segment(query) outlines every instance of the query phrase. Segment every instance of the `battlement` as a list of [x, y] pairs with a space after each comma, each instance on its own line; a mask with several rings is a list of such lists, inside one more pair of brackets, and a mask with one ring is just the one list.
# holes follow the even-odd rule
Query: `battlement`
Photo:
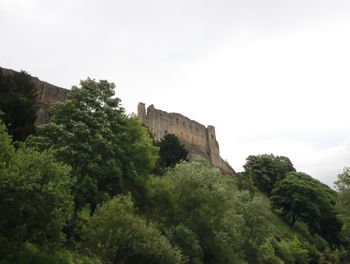
[[149, 130], [155, 141], [159, 141], [167, 134], [175, 134], [186, 147], [189, 153], [190, 157], [194, 155], [199, 155], [206, 159], [213, 165], [221, 169], [225, 172], [231, 175], [236, 175], [235, 171], [231, 168], [229, 164], [220, 157], [219, 145], [216, 139], [215, 128], [214, 126], [205, 126], [178, 113], [170, 113], [157, 109], [152, 104], [146, 109], [145, 103], [138, 103], [138, 118]]

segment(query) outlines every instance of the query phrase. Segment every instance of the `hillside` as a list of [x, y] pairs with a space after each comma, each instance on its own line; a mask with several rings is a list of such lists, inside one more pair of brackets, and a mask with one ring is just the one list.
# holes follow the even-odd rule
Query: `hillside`
[[[1, 112], [0, 128], [0, 263], [26, 263], [30, 264], [51, 263], [110, 263], [125, 264], [156, 263], [163, 264], [194, 263], [198, 264], [257, 263], [349, 263], [349, 170], [345, 170], [339, 177], [337, 192], [308, 175], [297, 170], [289, 158], [270, 154], [248, 156], [243, 171], [232, 177], [199, 156], [194, 156], [188, 161], [185, 146], [175, 135], [162, 137], [158, 143], [137, 117], [127, 115], [121, 105], [121, 101], [114, 93], [115, 84], [106, 81], [84, 80], [68, 94], [65, 100], [53, 107], [47, 123], [35, 125], [35, 117], [40, 107], [27, 107], [37, 99], [37, 85], [27, 73], [0, 74], [0, 108]], [[24, 110], [23, 115], [31, 112], [32, 119], [24, 120], [19, 110]], [[31, 126], [35, 126], [34, 130], [27, 130]]]

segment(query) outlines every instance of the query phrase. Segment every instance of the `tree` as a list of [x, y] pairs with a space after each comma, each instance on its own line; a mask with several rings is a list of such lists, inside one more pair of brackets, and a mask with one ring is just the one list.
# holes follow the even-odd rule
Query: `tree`
[[157, 144], [159, 147], [160, 165], [163, 167], [173, 167], [179, 162], [182, 160], [187, 160], [188, 152], [185, 147], [174, 134], [168, 134], [164, 136], [164, 138]]
[[338, 175], [338, 178], [335, 184], [339, 193], [338, 207], [340, 211], [342, 220], [344, 221], [343, 232], [344, 236], [350, 241], [350, 169], [349, 167], [345, 167], [342, 172]]
[[292, 227], [299, 220], [307, 224], [312, 233], [317, 233], [327, 240], [332, 245], [339, 245], [340, 240], [339, 233], [342, 227], [342, 223], [338, 217], [335, 209], [336, 193], [324, 184], [303, 173], [289, 173], [287, 177], [281, 181], [277, 182], [271, 197], [272, 206], [280, 211], [282, 215], [290, 224]]
[[98, 82], [90, 79], [81, 82], [79, 87], [73, 87], [66, 101], [55, 105], [52, 117], [47, 124], [39, 126], [37, 130], [37, 135], [30, 138], [28, 144], [40, 150], [53, 148], [58, 159], [72, 167], [71, 173], [76, 182], [73, 189], [76, 212], [88, 204], [92, 214], [98, 204], [117, 194], [131, 191], [136, 195], [140, 195], [140, 190], [145, 182], [144, 178], [154, 169], [157, 158], [158, 149], [154, 147], [146, 129], [133, 117], [126, 116], [124, 110], [120, 105], [120, 99], [114, 96], [115, 84], [102, 80]]
[[[10, 136], [7, 132], [5, 124], [0, 120], [0, 172], [7, 167], [10, 160], [14, 154], [15, 150], [11, 143], [12, 143], [12, 140]], [[3, 171], [2, 174], [4, 173]]]
[[246, 172], [243, 176], [251, 177], [256, 187], [262, 192], [268, 196], [270, 196], [273, 188], [276, 182], [283, 179], [287, 173], [291, 172], [295, 172], [295, 169], [289, 158], [282, 156], [275, 156], [271, 154], [264, 154], [262, 155], [252, 155], [247, 158], [247, 163], [243, 166]]
[[147, 263], [162, 264], [173, 264], [184, 263], [184, 260], [179, 251], [173, 248], [167, 238], [160, 233], [154, 225], [148, 223], [142, 218], [135, 213], [135, 209], [130, 196], [118, 196], [102, 205], [96, 212], [89, 221], [87, 228], [87, 232], [86, 237], [87, 245], [95, 254], [99, 256], [107, 263], [111, 263], [120, 264], [124, 263], [137, 264]]
[[345, 167], [342, 172], [338, 175], [338, 178], [335, 184], [342, 200], [342, 206], [344, 209], [348, 209], [350, 212], [350, 169], [349, 167]]
[[15, 141], [22, 141], [26, 139], [28, 135], [35, 133], [35, 119], [36, 121], [38, 107], [37, 102], [37, 89], [30, 75], [23, 71], [19, 72], [14, 72], [6, 75], [0, 67], [0, 112], [3, 112], [3, 116], [0, 116], [3, 120], [7, 127], [9, 132]]
[[[268, 209], [263, 205], [258, 197], [252, 198], [248, 192], [240, 192], [236, 190], [234, 179], [221, 173], [218, 169], [213, 167], [205, 161], [200, 159], [190, 162], [182, 162], [169, 169], [164, 176], [152, 178], [152, 194], [149, 201], [150, 211], [147, 215], [158, 222], [162, 230], [175, 245], [179, 247], [191, 263], [240, 263], [249, 258], [256, 260], [260, 258], [260, 247], [266, 242], [269, 229], [266, 224], [265, 214]], [[259, 263], [257, 260], [251, 263]]]
[[70, 218], [73, 211], [73, 201], [70, 192], [72, 181], [69, 175], [69, 167], [57, 162], [50, 151], [45, 151], [40, 153], [32, 149], [21, 146], [16, 152], [4, 129], [4, 125], [0, 123], [0, 148], [5, 151], [0, 153], [0, 210], [1, 214], [0, 223], [0, 251], [2, 256], [12, 252], [13, 253], [26, 242], [30, 242], [40, 246], [49, 247], [57, 245], [65, 240], [62, 230], [65, 223]]

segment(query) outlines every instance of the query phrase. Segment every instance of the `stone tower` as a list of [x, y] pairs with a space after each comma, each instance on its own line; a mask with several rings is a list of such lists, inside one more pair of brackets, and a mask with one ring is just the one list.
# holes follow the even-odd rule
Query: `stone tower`
[[141, 122], [144, 123], [146, 116], [146, 111], [145, 104], [140, 102], [139, 104], [138, 102], [138, 117]]
[[207, 127], [208, 139], [208, 147], [209, 145], [211, 163], [215, 166], [216, 166], [220, 167], [221, 163], [221, 158], [219, 152], [219, 146], [217, 140], [216, 141], [215, 127], [210, 125]]

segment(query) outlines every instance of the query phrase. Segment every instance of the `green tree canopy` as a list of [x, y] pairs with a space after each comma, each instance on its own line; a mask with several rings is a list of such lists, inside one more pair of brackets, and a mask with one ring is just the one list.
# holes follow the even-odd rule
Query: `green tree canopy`
[[72, 175], [76, 180], [74, 191], [76, 210], [82, 209], [85, 205], [89, 205], [92, 214], [98, 204], [110, 197], [130, 190], [137, 195], [144, 184], [144, 177], [154, 169], [157, 158], [158, 149], [154, 147], [146, 129], [133, 117], [127, 117], [120, 103], [120, 99], [114, 96], [115, 84], [102, 80], [98, 82], [90, 79], [81, 82], [79, 87], [73, 87], [66, 101], [58, 104], [54, 107], [52, 117], [48, 123], [38, 127], [36, 136], [30, 138], [28, 144], [40, 150], [54, 148], [57, 158], [72, 167]]
[[31, 242], [44, 247], [54, 246], [63, 242], [65, 238], [62, 232], [63, 227], [66, 221], [71, 217], [73, 210], [73, 200], [70, 191], [72, 185], [72, 181], [69, 175], [69, 167], [57, 162], [50, 151], [45, 151], [41, 153], [21, 146], [16, 152], [4, 130], [4, 125], [0, 123], [0, 147], [2, 151], [0, 155], [0, 244], [0, 255], [4, 255], [14, 250], [26, 242]]
[[335, 184], [339, 192], [343, 197], [346, 204], [343, 205], [348, 207], [350, 212], [350, 169], [349, 167], [345, 167], [342, 172], [338, 175], [338, 178]]
[[307, 224], [312, 233], [317, 233], [326, 239], [331, 245], [338, 245], [340, 240], [339, 233], [342, 227], [342, 223], [338, 217], [335, 209], [336, 193], [326, 185], [306, 174], [293, 172], [295, 173], [289, 173], [287, 177], [281, 181], [277, 182], [272, 194], [271, 199], [272, 205], [275, 209], [279, 209], [281, 213], [293, 227], [297, 219]]
[[0, 169], [4, 169], [7, 167], [10, 160], [14, 154], [15, 150], [13, 146], [12, 145], [12, 141], [11, 137], [7, 132], [5, 124], [0, 120]]
[[245, 172], [243, 176], [251, 177], [255, 185], [260, 191], [269, 196], [271, 195], [271, 192], [276, 182], [284, 178], [288, 172], [294, 172], [295, 168], [289, 158], [282, 156], [275, 156], [271, 154], [265, 154], [261, 155], [252, 155], [247, 158], [247, 162], [244, 166]]
[[241, 263], [250, 256], [253, 261], [259, 259], [259, 249], [266, 242], [268, 230], [265, 219], [267, 208], [263, 205], [258, 197], [252, 198], [248, 192], [240, 192], [236, 190], [234, 180], [203, 160], [199, 159], [191, 162], [182, 162], [167, 171], [165, 176], [152, 178], [152, 194], [149, 203], [150, 211], [147, 215], [158, 222], [163, 223], [162, 228], [172, 242], [176, 244], [189, 259], [189, 263]]
[[344, 223], [343, 232], [344, 235], [349, 241], [348, 243], [350, 244], [350, 169], [349, 167], [345, 167], [342, 172], [338, 175], [338, 178], [335, 184], [339, 193], [339, 196], [338, 207], [341, 213], [341, 217]]
[[23, 71], [19, 72], [14, 72], [10, 74], [4, 74], [3, 70], [0, 67], [0, 112], [3, 112], [3, 116], [0, 116], [8, 128], [8, 132], [12, 135], [15, 141], [22, 141], [27, 138], [27, 136], [35, 132], [35, 119], [36, 121], [38, 107], [37, 102], [37, 89], [30, 75]]
[[87, 233], [86, 237], [87, 245], [95, 254], [99, 256], [107, 263], [111, 263], [120, 264], [124, 263], [137, 264], [146, 264], [150, 263], [159, 264], [179, 264], [185, 262], [179, 251], [173, 247], [165, 236], [161, 235], [160, 231], [153, 225], [148, 223], [142, 218], [135, 213], [135, 209], [130, 196], [119, 196], [107, 202], [100, 207], [88, 222]]

